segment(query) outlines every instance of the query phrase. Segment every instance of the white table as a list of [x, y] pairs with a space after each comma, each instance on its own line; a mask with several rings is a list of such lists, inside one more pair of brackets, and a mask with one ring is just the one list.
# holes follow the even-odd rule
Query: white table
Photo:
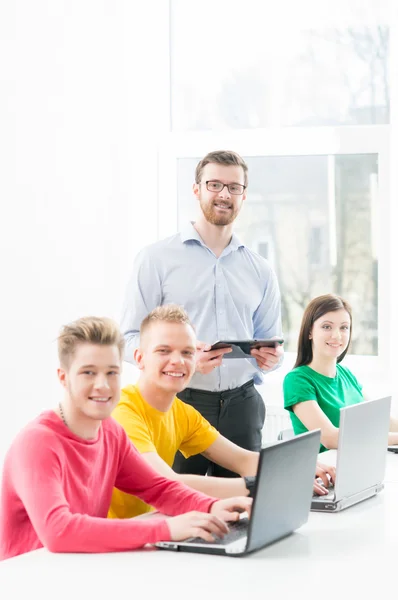
[[239, 558], [171, 552], [150, 549], [132, 552], [108, 554], [52, 554], [43, 549], [0, 563], [0, 600], [26, 598], [84, 600], [124, 598], [159, 599], [199, 598], [203, 600], [222, 598], [246, 600], [250, 594], [262, 599], [296, 598], [317, 599], [374, 598], [388, 590], [391, 598], [397, 594], [398, 499], [398, 455], [390, 455], [388, 459], [388, 471], [385, 490], [377, 496], [337, 514], [310, 513], [309, 522], [291, 536], [247, 557]]

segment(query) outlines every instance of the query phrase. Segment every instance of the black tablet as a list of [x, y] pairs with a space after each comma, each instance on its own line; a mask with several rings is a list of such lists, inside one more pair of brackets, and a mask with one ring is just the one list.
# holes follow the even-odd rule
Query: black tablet
[[252, 349], [258, 349], [262, 347], [276, 347], [283, 344], [284, 340], [281, 338], [276, 338], [274, 339], [264, 339], [242, 340], [221, 340], [216, 342], [211, 346], [210, 350], [213, 350], [225, 348], [232, 348], [232, 352], [226, 353], [223, 358], [248, 358]]

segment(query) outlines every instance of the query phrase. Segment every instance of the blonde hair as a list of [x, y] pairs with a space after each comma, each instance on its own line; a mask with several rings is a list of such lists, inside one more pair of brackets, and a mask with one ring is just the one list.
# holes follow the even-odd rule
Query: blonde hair
[[61, 366], [69, 366], [78, 345], [86, 343], [107, 346], [117, 346], [121, 358], [122, 358], [124, 347], [124, 339], [116, 322], [111, 319], [104, 317], [84, 317], [63, 326], [58, 337], [58, 354]]
[[239, 166], [243, 169], [244, 177], [244, 185], [248, 186], [248, 166], [242, 157], [235, 152], [222, 150], [220, 151], [214, 151], [207, 154], [198, 164], [195, 171], [195, 181], [198, 185], [200, 183], [204, 167], [209, 163], [213, 163], [228, 166]]
[[160, 322], [187, 324], [195, 331], [187, 313], [182, 307], [176, 304], [165, 304], [167, 305], [160, 306], [156, 308], [147, 315], [141, 324], [140, 331], [141, 340], [143, 336], [148, 329], [153, 323]]

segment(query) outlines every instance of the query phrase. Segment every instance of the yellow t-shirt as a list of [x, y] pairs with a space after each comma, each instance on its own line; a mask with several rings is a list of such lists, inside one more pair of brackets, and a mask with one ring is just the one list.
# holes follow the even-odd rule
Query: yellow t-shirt
[[[197, 410], [180, 400], [176, 396], [170, 409], [166, 412], [162, 412], [149, 405], [141, 395], [137, 386], [131, 384], [122, 390], [120, 401], [111, 416], [124, 428], [127, 434], [140, 453], [156, 452], [171, 468], [178, 449], [186, 458], [204, 451], [217, 439], [219, 433]], [[130, 518], [150, 511], [152, 508], [136, 497], [125, 493], [115, 488], [113, 492], [111, 506], [107, 517], [114, 518]]]

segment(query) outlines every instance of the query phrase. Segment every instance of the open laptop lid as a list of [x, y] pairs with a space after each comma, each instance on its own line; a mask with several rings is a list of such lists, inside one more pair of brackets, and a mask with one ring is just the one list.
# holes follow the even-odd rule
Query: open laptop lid
[[307, 521], [310, 509], [317, 457], [320, 443], [320, 430], [315, 430], [285, 441], [277, 442], [261, 450], [253, 501], [252, 512], [246, 535], [240, 540], [229, 545], [198, 541], [164, 542], [156, 542], [156, 546], [164, 549], [242, 555], [261, 548], [288, 535]]
[[391, 396], [364, 402], [340, 409], [340, 428], [337, 456], [335, 494], [336, 501], [351, 496], [383, 482], [386, 463], [391, 400]]
[[253, 551], [287, 535], [299, 527], [307, 521], [311, 503], [317, 458], [320, 442], [320, 430], [316, 430], [299, 435], [289, 440], [278, 442], [261, 450], [252, 511], [248, 536], [246, 551]]

